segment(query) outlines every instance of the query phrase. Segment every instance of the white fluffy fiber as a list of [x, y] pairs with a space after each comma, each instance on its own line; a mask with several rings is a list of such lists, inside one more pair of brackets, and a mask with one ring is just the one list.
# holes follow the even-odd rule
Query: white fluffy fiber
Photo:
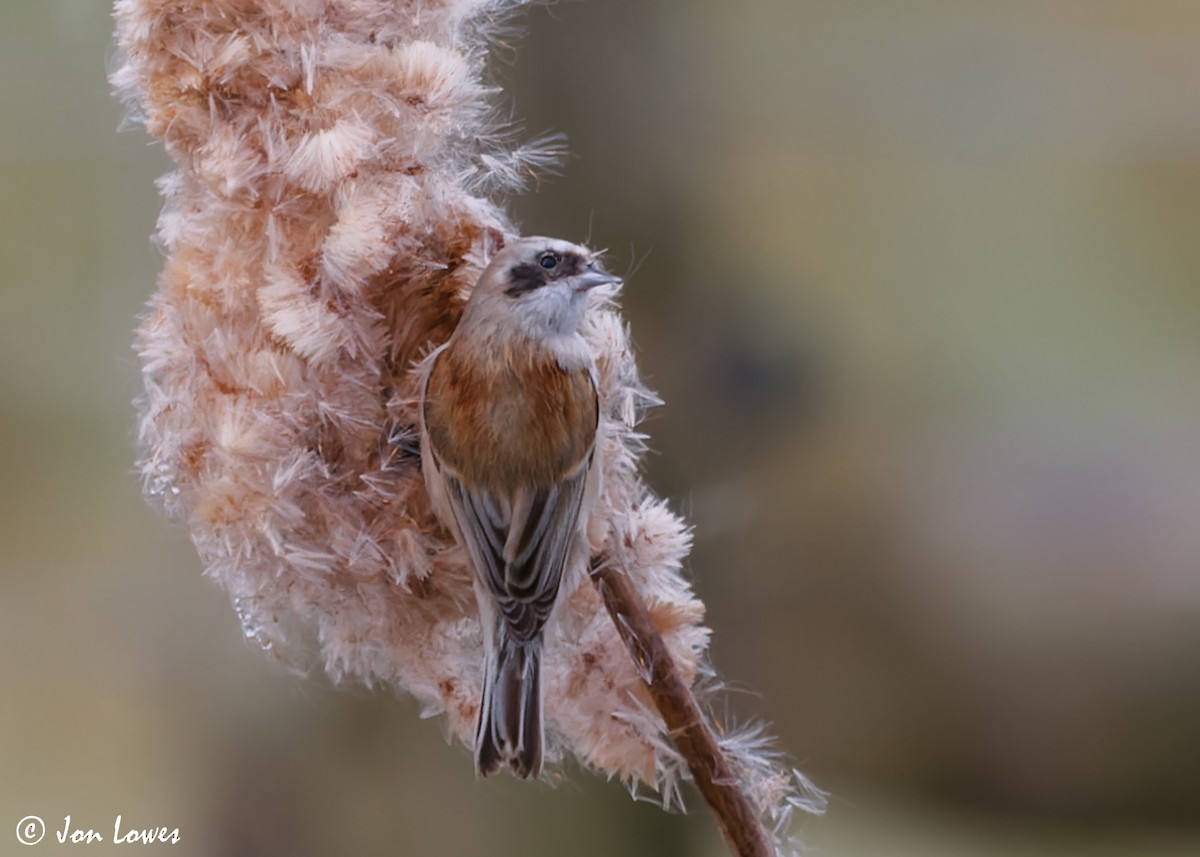
[[[115, 6], [120, 56], [112, 81], [149, 134], [162, 140], [178, 168], [160, 182], [165, 201], [158, 233], [168, 258], [136, 340], [146, 385], [140, 406], [141, 465], [147, 492], [186, 522], [207, 573], [231, 594], [247, 633], [291, 663], [318, 661], [333, 679], [403, 689], [469, 744], [480, 693], [482, 642], [464, 557], [431, 518], [413, 448], [413, 361], [449, 335], [473, 282], [495, 247], [514, 231], [501, 207], [482, 193], [511, 188], [551, 155], [545, 146], [514, 147], [495, 123], [494, 92], [481, 82], [489, 32], [519, 4], [492, 0], [118, 0]], [[686, 677], [703, 672], [703, 607], [679, 572], [690, 541], [684, 523], [644, 489], [636, 468], [642, 445], [633, 425], [652, 396], [640, 385], [625, 328], [611, 303], [592, 311], [585, 331], [601, 367], [603, 494], [590, 526], [593, 548], [604, 551], [635, 581]], [[584, 573], [573, 574], [547, 644], [545, 687], [550, 761], [568, 753], [632, 785], [647, 784], [671, 802], [684, 772], [612, 623]], [[797, 783], [750, 740], [730, 747], [764, 813], [786, 813]]]

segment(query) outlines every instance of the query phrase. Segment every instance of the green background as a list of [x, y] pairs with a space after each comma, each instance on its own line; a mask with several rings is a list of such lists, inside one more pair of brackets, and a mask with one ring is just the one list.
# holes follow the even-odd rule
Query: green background
[[[911, 857], [1185, 856], [1200, 853], [1200, 81], [1200, 5], [1170, 0], [982, 3], [921, 0], [694, 2], [595, 0], [533, 11], [521, 47], [494, 68], [529, 131], [564, 130], [573, 150], [564, 172], [512, 206], [522, 228], [608, 246], [614, 267], [630, 275], [625, 299], [644, 374], [669, 404], [651, 416], [650, 481], [697, 526], [691, 573], [710, 610], [715, 665], [736, 685], [732, 710], [766, 717], [802, 768], [833, 794], [828, 815], [796, 827], [817, 855]], [[184, 841], [168, 853], [208, 855], [719, 855], [723, 848], [703, 810], [671, 816], [578, 769], [559, 787], [474, 778], [469, 755], [407, 701], [291, 677], [243, 639], [226, 597], [203, 577], [185, 534], [143, 504], [132, 468], [138, 370], [130, 335], [162, 261], [150, 244], [166, 156], [137, 129], [116, 133], [122, 112], [104, 77], [113, 52], [108, 4], [86, 0], [5, 0], [0, 10], [0, 854], [24, 853], [11, 831], [29, 813], [109, 834], [119, 812], [129, 825], [179, 827]]]

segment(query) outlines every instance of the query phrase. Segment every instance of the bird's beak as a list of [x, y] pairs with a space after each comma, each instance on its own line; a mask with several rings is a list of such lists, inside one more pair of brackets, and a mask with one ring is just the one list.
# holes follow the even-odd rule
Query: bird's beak
[[583, 273], [572, 277], [572, 283], [577, 291], [585, 291], [603, 285], [620, 282], [621, 278], [591, 264]]

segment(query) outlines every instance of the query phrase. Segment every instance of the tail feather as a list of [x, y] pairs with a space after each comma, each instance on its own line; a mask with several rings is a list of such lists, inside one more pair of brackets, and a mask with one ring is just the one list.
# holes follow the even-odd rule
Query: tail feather
[[540, 773], [543, 759], [542, 698], [540, 683], [541, 639], [514, 641], [501, 631], [495, 650], [488, 658], [483, 695], [477, 724], [475, 751], [477, 772], [481, 777], [493, 773], [506, 763], [521, 778], [537, 777]]

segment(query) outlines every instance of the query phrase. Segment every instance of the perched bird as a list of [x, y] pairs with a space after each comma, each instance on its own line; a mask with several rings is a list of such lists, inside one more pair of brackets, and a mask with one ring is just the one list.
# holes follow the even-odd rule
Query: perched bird
[[482, 274], [450, 339], [424, 361], [421, 398], [421, 455], [425, 481], [436, 514], [466, 552], [471, 563], [485, 641], [486, 671], [475, 736], [475, 762], [479, 776], [489, 775], [507, 763], [519, 777], [538, 777], [543, 759], [541, 656], [544, 627], [554, 608], [565, 568], [578, 568], [587, 558], [586, 520], [598, 486], [594, 455], [598, 418], [595, 363], [579, 331], [590, 289], [620, 280], [600, 267], [590, 250], [561, 240], [538, 237], [519, 239], [499, 251]]

